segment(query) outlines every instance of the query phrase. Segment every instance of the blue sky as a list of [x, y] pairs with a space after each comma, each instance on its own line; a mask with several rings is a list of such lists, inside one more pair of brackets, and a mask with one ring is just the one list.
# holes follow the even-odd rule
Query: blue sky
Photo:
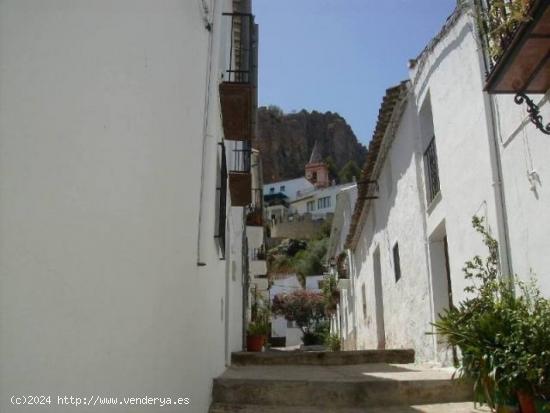
[[440, 29], [456, 4], [456, 0], [254, 0], [254, 13], [260, 26], [259, 85], [259, 105], [277, 105], [287, 112], [301, 109], [339, 112], [348, 122], [361, 142], [367, 143], [371, 137], [380, 103], [385, 89], [408, 77], [408, 60], [417, 56], [426, 44]]

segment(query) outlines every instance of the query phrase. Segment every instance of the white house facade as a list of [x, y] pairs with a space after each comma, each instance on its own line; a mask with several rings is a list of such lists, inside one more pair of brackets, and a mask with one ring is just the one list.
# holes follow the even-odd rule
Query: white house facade
[[323, 188], [315, 189], [304, 194], [289, 202], [289, 214], [295, 214], [302, 215], [307, 213], [311, 214], [312, 218], [325, 218], [329, 214], [333, 214], [336, 206], [336, 196], [341, 190], [350, 184], [343, 184], [341, 185], [334, 185]]
[[264, 195], [271, 195], [279, 193], [283, 194], [287, 196], [289, 200], [293, 200], [301, 196], [301, 194], [306, 193], [314, 189], [314, 186], [304, 177], [300, 177], [298, 178], [275, 182], [263, 185], [263, 191]]
[[[461, 2], [441, 31], [411, 64], [410, 80], [388, 90], [382, 104], [378, 121], [369, 149], [352, 221], [345, 246], [349, 255], [351, 297], [341, 294], [340, 311], [352, 321], [340, 325], [340, 334], [348, 348], [415, 348], [418, 359], [450, 364], [453, 354], [433, 335], [428, 335], [440, 312], [464, 298], [465, 281], [462, 270], [464, 263], [475, 255], [486, 255], [481, 239], [470, 224], [474, 215], [483, 217], [493, 235], [499, 242], [502, 275], [516, 274], [524, 280], [535, 274], [543, 293], [550, 296], [550, 283], [548, 250], [550, 239], [545, 223], [550, 222], [550, 198], [544, 189], [545, 179], [550, 179], [550, 168], [545, 160], [550, 158], [549, 136], [534, 126], [525, 107], [515, 104], [513, 95], [495, 95], [485, 92], [485, 57], [477, 29], [474, 5], [469, 2]], [[531, 94], [545, 120], [550, 118], [547, 85], [545, 94]], [[334, 233], [334, 245], [342, 235]]]
[[[247, 155], [247, 133], [237, 136], [228, 133], [226, 108], [231, 95], [242, 94], [250, 105], [233, 111], [243, 116], [245, 128], [251, 129], [255, 104], [255, 28], [247, 1], [120, 0], [114, 1], [57, 0], [49, 1], [0, 1], [0, 245], [0, 411], [8, 413], [26, 410], [10, 404], [10, 395], [52, 395], [187, 398], [190, 406], [173, 407], [179, 411], [208, 412], [213, 378], [225, 369], [231, 351], [242, 350], [244, 269], [246, 265], [246, 233], [244, 207], [250, 197], [250, 173], [245, 162], [241, 171], [229, 164], [237, 146]], [[248, 61], [248, 78], [230, 85], [236, 57], [242, 69]], [[145, 413], [167, 409], [158, 405], [138, 406]], [[244, 27], [237, 33], [232, 22], [237, 11]], [[73, 405], [59, 408], [70, 413], [82, 409]], [[134, 411], [136, 406], [116, 407], [120, 411]], [[245, 42], [249, 56], [239, 55]]]

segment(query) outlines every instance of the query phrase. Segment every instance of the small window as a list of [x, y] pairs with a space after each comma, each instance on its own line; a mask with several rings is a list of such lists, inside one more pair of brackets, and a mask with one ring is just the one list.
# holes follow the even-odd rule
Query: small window
[[308, 201], [307, 204], [307, 212], [311, 212], [315, 210], [315, 201]]
[[270, 188], [270, 193], [274, 193], [275, 192], [275, 188], [273, 187]]
[[285, 192], [285, 185], [281, 185], [283, 186], [280, 186], [280, 192]]
[[317, 181], [317, 172], [313, 172], [312, 175], [312, 180], [315, 184]]
[[398, 243], [395, 243], [394, 248], [393, 246], [393, 251], [394, 269], [396, 283], [401, 278], [400, 259]]
[[366, 320], [367, 316], [367, 311], [366, 296], [366, 292], [365, 285], [363, 282], [362, 286], [361, 291], [362, 289], [362, 305], [363, 315], [363, 319]]

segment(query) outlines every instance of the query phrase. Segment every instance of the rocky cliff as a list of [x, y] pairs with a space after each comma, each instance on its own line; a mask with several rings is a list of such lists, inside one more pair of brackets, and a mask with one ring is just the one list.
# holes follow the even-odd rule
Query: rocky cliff
[[320, 113], [316, 111], [310, 112], [303, 110], [299, 112], [286, 114], [276, 107], [259, 107], [258, 112], [258, 134], [253, 146], [261, 151], [263, 167], [264, 182], [268, 183], [303, 176], [305, 165], [308, 161], [316, 140], [323, 158], [332, 158], [334, 165], [333, 171], [335, 176], [350, 161], [354, 161], [357, 166], [361, 167], [365, 159], [366, 149], [363, 145], [359, 143], [351, 128], [341, 116], [333, 112]]

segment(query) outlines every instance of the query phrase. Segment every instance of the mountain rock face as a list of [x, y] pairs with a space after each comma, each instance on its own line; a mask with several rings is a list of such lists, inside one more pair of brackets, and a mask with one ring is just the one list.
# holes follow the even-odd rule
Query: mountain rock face
[[367, 150], [363, 145], [359, 143], [351, 128], [341, 116], [333, 112], [320, 113], [316, 111], [310, 112], [304, 110], [294, 113], [284, 114], [279, 108], [270, 106], [258, 108], [258, 130], [256, 139], [252, 146], [260, 150], [262, 161], [264, 182], [269, 183], [304, 176], [304, 166], [308, 161], [316, 140], [323, 159], [330, 157], [334, 162], [336, 170], [340, 171], [345, 164], [352, 159], [361, 168], [364, 162]]

